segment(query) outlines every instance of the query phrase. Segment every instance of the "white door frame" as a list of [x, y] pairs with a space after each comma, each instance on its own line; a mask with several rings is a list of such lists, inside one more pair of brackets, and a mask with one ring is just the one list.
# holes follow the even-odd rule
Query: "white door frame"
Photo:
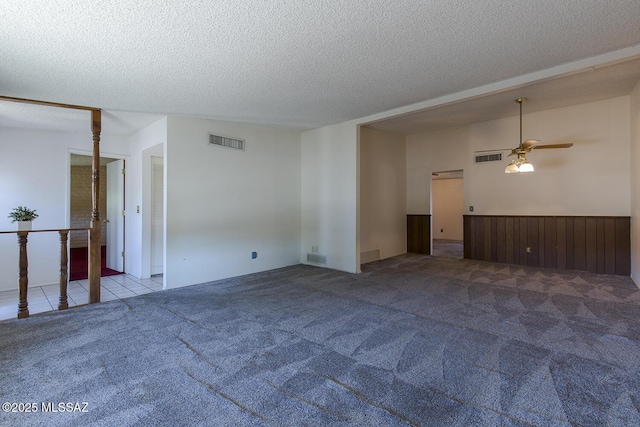
[[[164, 264], [164, 238], [163, 234], [164, 226], [164, 158], [159, 156], [151, 156], [151, 222], [150, 245], [150, 275], [163, 274]], [[161, 188], [157, 188], [156, 176], [155, 171], [156, 166], [162, 166], [162, 184]], [[160, 205], [159, 207], [157, 197], [159, 191]]]
[[151, 277], [151, 230], [152, 210], [151, 206], [152, 182], [152, 157], [162, 157], [164, 161], [163, 182], [164, 187], [163, 194], [165, 208], [163, 214], [163, 272], [166, 276], [166, 230], [166, 190], [166, 166], [167, 162], [164, 142], [155, 145], [142, 150], [142, 186], [140, 211], [141, 217], [141, 239], [140, 243], [141, 269], [141, 278], [145, 279]]
[[[437, 228], [434, 228], [435, 218], [436, 220], [435, 214], [433, 192], [433, 184], [434, 178], [433, 174], [441, 174], [455, 172], [453, 173], [459, 172], [461, 176], [458, 178], [463, 180], [463, 188], [461, 197], [464, 204], [464, 169], [455, 169], [457, 170], [439, 171], [435, 171], [431, 173], [430, 180], [430, 185], [429, 189], [430, 199], [429, 201], [431, 217], [430, 222], [431, 231], [430, 232], [431, 239], [430, 240], [430, 254], [433, 255], [433, 242], [435, 239], [437, 232], [438, 234]], [[464, 220], [463, 216], [459, 219], [463, 226]], [[463, 213], [464, 211], [464, 205], [463, 207]]]
[[124, 272], [125, 266], [124, 258], [125, 244], [124, 240], [125, 234], [125, 160], [119, 159], [107, 164], [107, 202], [106, 213], [102, 226], [106, 228], [107, 242], [106, 267], [115, 271]]

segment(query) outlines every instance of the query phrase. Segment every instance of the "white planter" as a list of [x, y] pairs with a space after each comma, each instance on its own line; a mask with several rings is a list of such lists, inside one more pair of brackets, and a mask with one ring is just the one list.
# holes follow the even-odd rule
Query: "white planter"
[[28, 231], [32, 230], [32, 221], [18, 221], [18, 231]]

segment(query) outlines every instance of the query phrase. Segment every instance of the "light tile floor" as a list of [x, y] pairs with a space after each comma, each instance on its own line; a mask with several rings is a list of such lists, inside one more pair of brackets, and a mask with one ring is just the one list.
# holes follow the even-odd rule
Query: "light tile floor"
[[[101, 301], [108, 301], [116, 299], [122, 299], [161, 290], [163, 286], [163, 275], [155, 275], [148, 279], [139, 279], [131, 275], [124, 274], [101, 278]], [[59, 284], [53, 284], [39, 287], [29, 287], [28, 292], [28, 307], [30, 315], [48, 311], [57, 310], [59, 295]], [[19, 299], [19, 290], [0, 291], [0, 320], [16, 318]], [[67, 290], [69, 307], [86, 304], [88, 303], [88, 280], [70, 281]]]

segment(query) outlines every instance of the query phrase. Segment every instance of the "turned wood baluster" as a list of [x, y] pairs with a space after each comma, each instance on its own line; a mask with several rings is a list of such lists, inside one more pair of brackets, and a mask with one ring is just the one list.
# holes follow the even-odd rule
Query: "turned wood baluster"
[[68, 251], [67, 246], [68, 236], [69, 230], [59, 230], [60, 238], [60, 274], [59, 278], [60, 294], [59, 299], [58, 310], [63, 310], [68, 308], [68, 297], [67, 293], [68, 273]]
[[27, 296], [28, 282], [28, 268], [27, 245], [27, 241], [28, 231], [18, 231], [19, 255], [19, 299], [17, 315], [18, 318], [24, 318], [29, 316]]
[[89, 290], [89, 303], [95, 303], [100, 302], [101, 252], [101, 225], [99, 211], [100, 162], [100, 151], [99, 147], [101, 127], [101, 110], [92, 110], [93, 157], [92, 160], [92, 211], [91, 228], [89, 232], [89, 264], [88, 268]]

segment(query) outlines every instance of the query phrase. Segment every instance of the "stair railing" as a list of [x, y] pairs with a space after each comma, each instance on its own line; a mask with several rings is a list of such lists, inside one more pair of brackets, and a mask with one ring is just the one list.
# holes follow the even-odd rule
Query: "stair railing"
[[[68, 235], [70, 231], [85, 231], [89, 232], [92, 228], [72, 228], [68, 229], [33, 230], [5, 231], [0, 231], [0, 234], [17, 234], [19, 249], [19, 261], [18, 266], [19, 274], [18, 278], [19, 296], [17, 314], [17, 318], [24, 318], [29, 316], [28, 301], [28, 255], [27, 246], [29, 233], [52, 232], [58, 232], [60, 237], [60, 260], [59, 283], [60, 290], [58, 306], [58, 310], [64, 310], [68, 308], [68, 296], [67, 292], [68, 280]], [[88, 262], [88, 271], [90, 272], [100, 267], [101, 263], [100, 254], [95, 258], [90, 250]], [[91, 293], [92, 288], [90, 288], [89, 302], [96, 302]], [[99, 302], [99, 294], [97, 299]]]

